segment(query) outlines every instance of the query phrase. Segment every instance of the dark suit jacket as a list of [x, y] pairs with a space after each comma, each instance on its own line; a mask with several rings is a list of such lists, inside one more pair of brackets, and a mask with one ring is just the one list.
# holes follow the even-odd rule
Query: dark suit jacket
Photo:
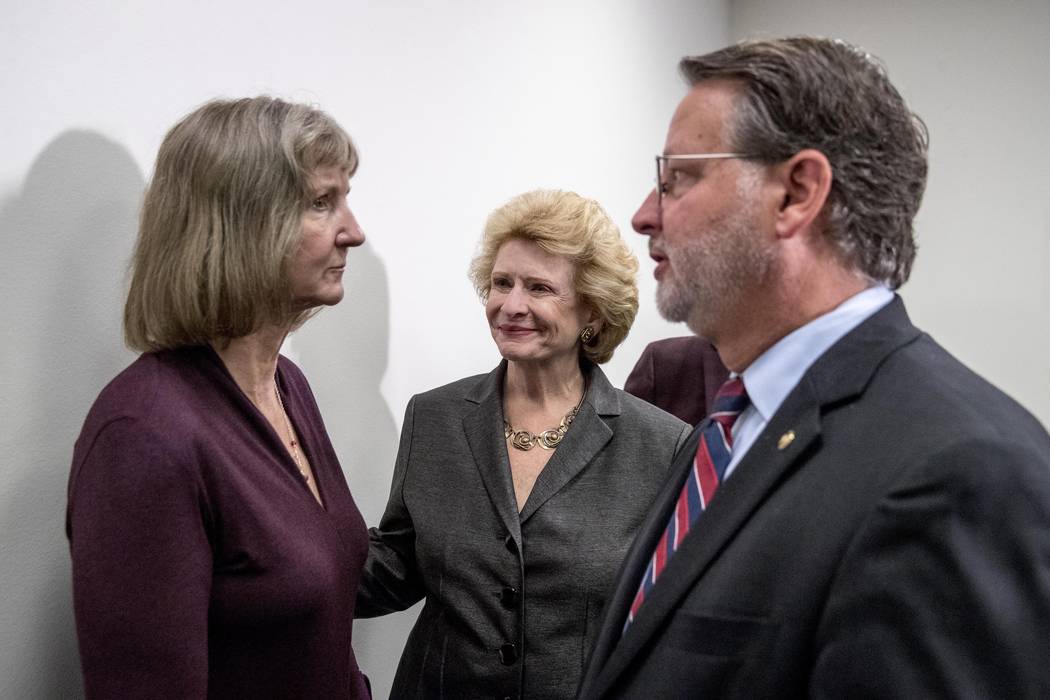
[[707, 341], [695, 336], [660, 339], [648, 344], [625, 382], [624, 391], [640, 398], [695, 426], [706, 416], [718, 390], [729, 376], [714, 346]]
[[501, 397], [505, 363], [489, 374], [471, 377], [414, 397], [407, 407], [389, 502], [379, 527], [370, 531], [370, 551], [357, 601], [357, 615], [368, 617], [404, 609], [425, 597], [425, 603], [402, 656], [391, 693], [394, 698], [571, 698], [578, 686], [586, 653], [591, 648], [605, 601], [623, 557], [652, 500], [662, 486], [677, 447], [688, 437], [691, 428], [667, 413], [612, 387], [600, 369], [591, 366], [589, 390], [574, 423], [538, 478], [522, 512], [518, 513], [504, 435]]
[[910, 323], [899, 297], [834, 345], [810, 368], [701, 516], [622, 638], [622, 625], [640, 576], [679, 489], [696, 435], [686, 444], [625, 562], [581, 687], [583, 698], [868, 697], [1050, 697], [1050, 435], [1024, 409], [966, 368]]

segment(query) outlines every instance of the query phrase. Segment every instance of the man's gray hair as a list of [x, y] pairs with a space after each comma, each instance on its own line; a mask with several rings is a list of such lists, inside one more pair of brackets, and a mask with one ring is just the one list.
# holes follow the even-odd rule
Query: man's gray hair
[[730, 150], [750, 154], [761, 163], [783, 162], [802, 149], [813, 148], [826, 155], [832, 167], [833, 181], [823, 216], [827, 238], [847, 266], [896, 290], [908, 279], [916, 250], [912, 223], [922, 198], [926, 183], [928, 138], [925, 124], [909, 108], [874, 57], [843, 41], [809, 37], [798, 37], [767, 41], [745, 41], [708, 54], [682, 58], [678, 68], [692, 85], [714, 78], [734, 81], [742, 88], [729, 129]]

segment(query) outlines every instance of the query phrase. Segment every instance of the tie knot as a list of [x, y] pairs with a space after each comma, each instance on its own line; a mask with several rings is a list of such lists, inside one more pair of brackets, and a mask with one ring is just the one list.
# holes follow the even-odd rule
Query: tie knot
[[749, 400], [743, 381], [741, 377], [735, 377], [728, 380], [722, 385], [717, 393], [712, 406], [711, 413], [712, 418], [719, 414], [736, 416], [748, 406]]

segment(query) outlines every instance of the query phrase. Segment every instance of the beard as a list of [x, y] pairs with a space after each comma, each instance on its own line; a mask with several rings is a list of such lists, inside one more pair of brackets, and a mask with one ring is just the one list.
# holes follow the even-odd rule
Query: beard
[[753, 200], [745, 195], [740, 199], [745, 204], [721, 220], [705, 225], [706, 230], [692, 232], [684, 242], [673, 247], [664, 245], [663, 250], [669, 262], [667, 273], [657, 286], [657, 307], [663, 317], [672, 322], [686, 322], [695, 333], [711, 340], [712, 329], [737, 308], [748, 291], [762, 285], [770, 278], [777, 264], [776, 249], [759, 238], [756, 227]]

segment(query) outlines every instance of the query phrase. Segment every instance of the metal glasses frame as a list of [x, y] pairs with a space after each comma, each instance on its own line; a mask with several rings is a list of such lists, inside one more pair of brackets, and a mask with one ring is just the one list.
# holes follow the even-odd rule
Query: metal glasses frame
[[749, 154], [732, 152], [726, 152], [724, 153], [689, 154], [655, 155], [656, 171], [656, 189], [658, 196], [658, 205], [662, 206], [662, 200], [665, 193], [665, 183], [660, 179], [664, 169], [663, 163], [670, 160], [701, 160], [742, 159], [755, 157]]

